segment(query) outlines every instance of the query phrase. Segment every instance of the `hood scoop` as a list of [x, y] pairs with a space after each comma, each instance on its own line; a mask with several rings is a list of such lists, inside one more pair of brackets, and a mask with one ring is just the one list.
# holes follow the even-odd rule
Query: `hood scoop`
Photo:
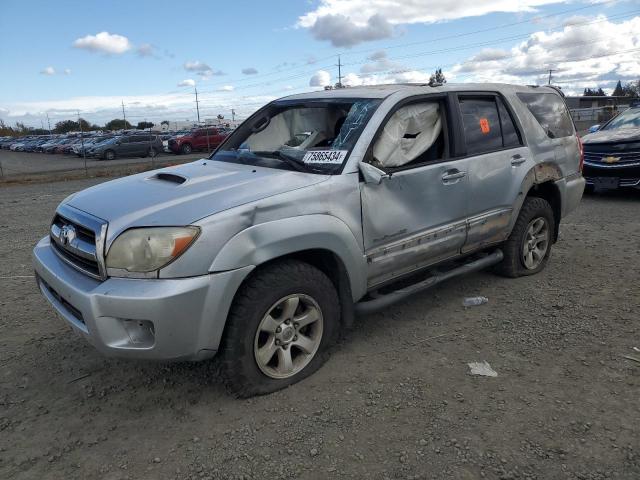
[[172, 183], [179, 185], [184, 183], [187, 181], [186, 177], [176, 174], [168, 172], [160, 172], [150, 177], [150, 179], [162, 181]]

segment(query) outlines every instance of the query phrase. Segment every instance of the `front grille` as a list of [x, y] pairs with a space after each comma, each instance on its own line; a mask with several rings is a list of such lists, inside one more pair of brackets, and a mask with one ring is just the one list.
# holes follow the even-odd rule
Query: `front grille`
[[55, 216], [51, 225], [50, 234], [52, 248], [57, 255], [66, 263], [85, 274], [96, 279], [105, 279], [104, 270], [99, 253], [101, 246], [102, 231], [106, 223], [63, 204]]
[[591, 145], [587, 144], [584, 147], [584, 159], [589, 162], [596, 163], [600, 163], [614, 165], [623, 165], [627, 164], [640, 163], [640, 146], [636, 143], [628, 146], [623, 144], [604, 144], [600, 145], [596, 144]]

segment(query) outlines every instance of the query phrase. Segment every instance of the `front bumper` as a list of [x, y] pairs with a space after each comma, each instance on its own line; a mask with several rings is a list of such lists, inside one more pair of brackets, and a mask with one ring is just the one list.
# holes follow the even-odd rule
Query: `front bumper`
[[165, 360], [198, 360], [213, 356], [218, 348], [232, 299], [247, 274], [252, 270], [252, 266], [226, 272], [179, 279], [141, 279], [109, 278], [103, 282], [92, 279], [64, 263], [51, 248], [49, 237], [45, 237], [34, 247], [33, 256], [38, 286], [42, 294], [70, 326], [103, 354], [111, 356], [142, 359]]
[[588, 186], [597, 186], [599, 183], [598, 179], [602, 178], [617, 179], [616, 184], [620, 187], [625, 187], [640, 188], [640, 162], [631, 164], [607, 164], [584, 161], [583, 173]]

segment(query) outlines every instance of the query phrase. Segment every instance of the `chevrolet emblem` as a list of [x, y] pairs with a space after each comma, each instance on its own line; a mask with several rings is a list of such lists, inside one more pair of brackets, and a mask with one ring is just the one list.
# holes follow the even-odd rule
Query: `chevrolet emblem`
[[619, 162], [621, 157], [607, 156], [606, 157], [602, 157], [602, 159], [601, 160], [606, 163], [610, 164]]

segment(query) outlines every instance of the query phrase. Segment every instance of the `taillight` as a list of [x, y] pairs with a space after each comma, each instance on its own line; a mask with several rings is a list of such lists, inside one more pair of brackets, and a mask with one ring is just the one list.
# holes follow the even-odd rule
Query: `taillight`
[[579, 171], [582, 172], [583, 171], [584, 159], [584, 149], [582, 141], [579, 135], [577, 135], [577, 137], [579, 148], [580, 156], [579, 167]]

